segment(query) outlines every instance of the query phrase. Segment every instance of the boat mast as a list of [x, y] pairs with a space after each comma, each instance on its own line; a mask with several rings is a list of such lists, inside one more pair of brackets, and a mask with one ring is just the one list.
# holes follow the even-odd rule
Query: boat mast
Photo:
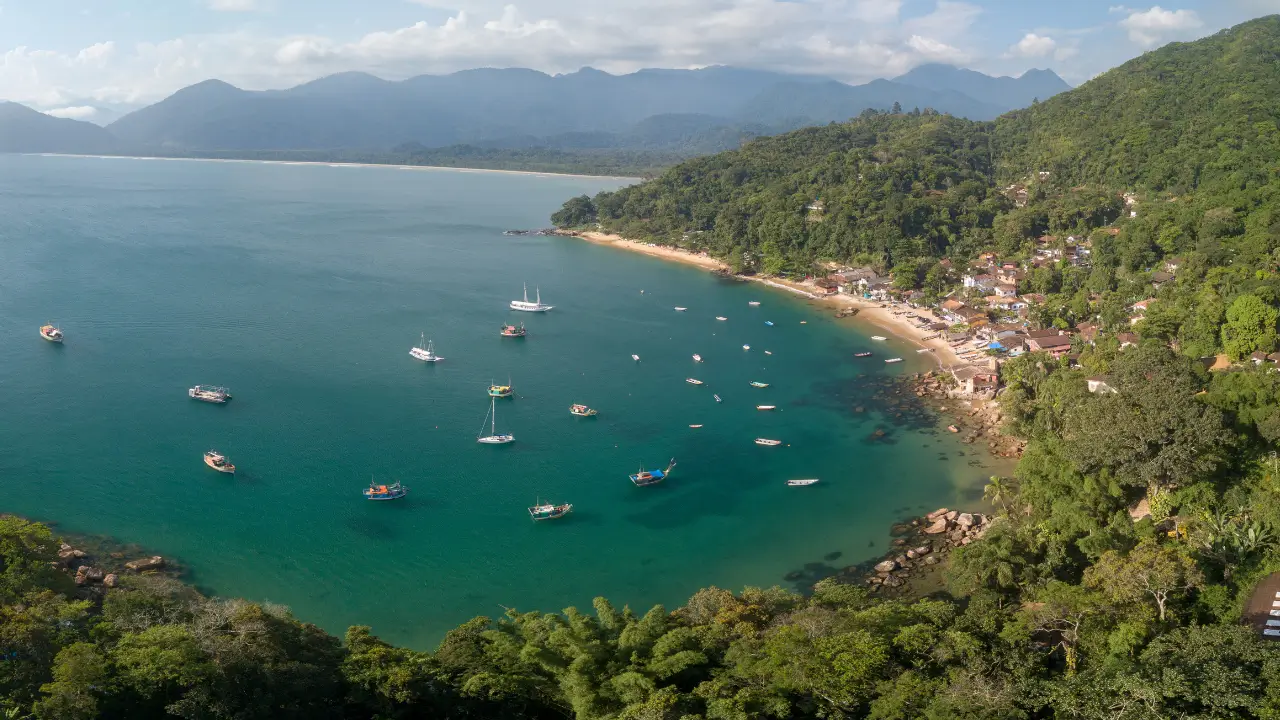
[[541, 306], [540, 295], [540, 287], [536, 287], [536, 304], [540, 306]]
[[496, 399], [491, 395], [491, 436], [496, 436]]
[[524, 296], [524, 301], [527, 305], [528, 300], [527, 299], [527, 283], [528, 282], [524, 283], [524, 291], [523, 298]]

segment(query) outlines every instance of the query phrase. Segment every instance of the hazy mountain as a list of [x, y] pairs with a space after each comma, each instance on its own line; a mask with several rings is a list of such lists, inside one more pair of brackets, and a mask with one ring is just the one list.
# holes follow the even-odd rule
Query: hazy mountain
[[1036, 99], [1043, 100], [1072, 88], [1051, 70], [1033, 69], [1016, 78], [1004, 76], [994, 77], [974, 71], [941, 64], [926, 64], [918, 67], [905, 74], [894, 79], [896, 83], [918, 87], [928, 90], [957, 92], [981, 102], [1000, 108], [1001, 112], [1028, 106]]
[[102, 153], [114, 150], [118, 144], [114, 136], [102, 128], [93, 124], [76, 120], [57, 118], [38, 112], [20, 104], [9, 102], [0, 102], [0, 152]]
[[476, 69], [441, 76], [424, 75], [393, 83], [365, 73], [342, 73], [280, 91], [250, 92], [213, 80], [188, 87], [159, 103], [132, 113], [107, 128], [130, 146], [149, 146], [170, 151], [307, 150], [350, 148], [385, 149], [412, 142], [427, 148], [467, 144], [483, 147], [528, 148], [532, 147], [653, 149], [683, 152], [708, 152], [729, 147], [751, 137], [854, 116], [867, 108], [889, 109], [896, 101], [907, 109], [919, 106], [974, 119], [987, 119], [1024, 104], [1009, 101], [1017, 92], [1048, 97], [1038, 78], [997, 78], [949, 68], [984, 94], [982, 99], [949, 86], [925, 87], [943, 72], [937, 68], [910, 78], [912, 82], [877, 81], [856, 87], [823, 78], [727, 67], [711, 67], [698, 70], [644, 70], [626, 75], [613, 75], [589, 68], [556, 77], [528, 69]]

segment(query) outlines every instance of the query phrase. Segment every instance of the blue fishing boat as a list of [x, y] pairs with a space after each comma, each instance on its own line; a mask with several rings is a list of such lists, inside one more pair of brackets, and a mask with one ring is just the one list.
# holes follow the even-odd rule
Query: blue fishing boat
[[650, 471], [639, 470], [637, 474], [630, 475], [630, 480], [638, 487], [644, 487], [661, 483], [675, 466], [676, 462], [673, 457], [665, 469], [657, 469]]
[[528, 512], [533, 520], [536, 521], [561, 518], [571, 512], [573, 507], [572, 504], [541, 504], [539, 500], [535, 506], [528, 508]]
[[399, 482], [389, 485], [381, 484], [383, 485], [375, 484], [371, 481], [370, 487], [366, 489], [362, 492], [367, 500], [393, 500], [402, 498], [407, 494], [408, 490]]

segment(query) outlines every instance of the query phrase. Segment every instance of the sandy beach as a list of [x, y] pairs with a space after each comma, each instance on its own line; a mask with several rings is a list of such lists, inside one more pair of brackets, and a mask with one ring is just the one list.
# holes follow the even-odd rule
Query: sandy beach
[[[936, 332], [916, 326], [912, 321], [918, 316], [935, 321], [929, 310], [910, 308], [904, 305], [883, 303], [843, 294], [820, 296], [813, 294], [813, 287], [782, 279], [756, 276], [741, 276], [746, 280], [800, 295], [835, 308], [856, 308], [860, 311], [853, 320], [876, 327], [900, 340], [910, 343], [918, 349], [929, 348], [933, 352], [926, 353], [945, 369], [967, 366], [943, 338], [925, 339]], [[609, 233], [591, 231], [564, 234], [580, 238], [596, 244], [613, 247], [712, 270], [727, 270], [728, 266], [716, 259], [704, 254], [631, 240]]]
[[33, 155], [43, 157], [57, 157], [165, 161], [184, 161], [226, 163], [248, 163], [278, 165], [396, 169], [414, 171], [448, 171], [472, 173], [490, 173], [552, 177], [572, 177], [581, 178], [640, 181], [640, 178], [625, 176], [613, 176], [589, 175], [536, 171], [471, 168], [447, 166], [407, 165], [375, 163], [332, 162], [218, 158], [142, 156], [114, 155], [89, 155], [58, 153], [29, 153]]

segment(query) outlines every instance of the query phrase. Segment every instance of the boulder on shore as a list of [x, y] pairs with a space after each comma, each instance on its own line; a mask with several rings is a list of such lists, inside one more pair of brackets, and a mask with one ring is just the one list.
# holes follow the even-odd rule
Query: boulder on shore
[[948, 522], [944, 516], [940, 516], [933, 521], [933, 523], [922, 531], [926, 534], [940, 534], [946, 532], [948, 524]]
[[926, 515], [926, 519], [932, 522], [941, 516], [945, 515], [949, 512], [949, 509], [944, 507], [945, 508], [940, 508]]
[[160, 569], [165, 566], [165, 560], [160, 556], [154, 556], [149, 558], [131, 561], [125, 564], [126, 568], [138, 572]]
[[967, 513], [960, 513], [956, 519], [956, 523], [963, 529], [968, 529], [976, 524], [973, 514]]
[[115, 573], [111, 573], [104, 576], [103, 581], [102, 580], [104, 586], [108, 588], [115, 588], [118, 584], [118, 577]]
[[891, 572], [899, 567], [898, 561], [891, 559], [880, 562], [873, 568], [878, 572], [884, 573]]
[[933, 549], [928, 545], [923, 545], [913, 549], [917, 556], [921, 556], [928, 555]]

